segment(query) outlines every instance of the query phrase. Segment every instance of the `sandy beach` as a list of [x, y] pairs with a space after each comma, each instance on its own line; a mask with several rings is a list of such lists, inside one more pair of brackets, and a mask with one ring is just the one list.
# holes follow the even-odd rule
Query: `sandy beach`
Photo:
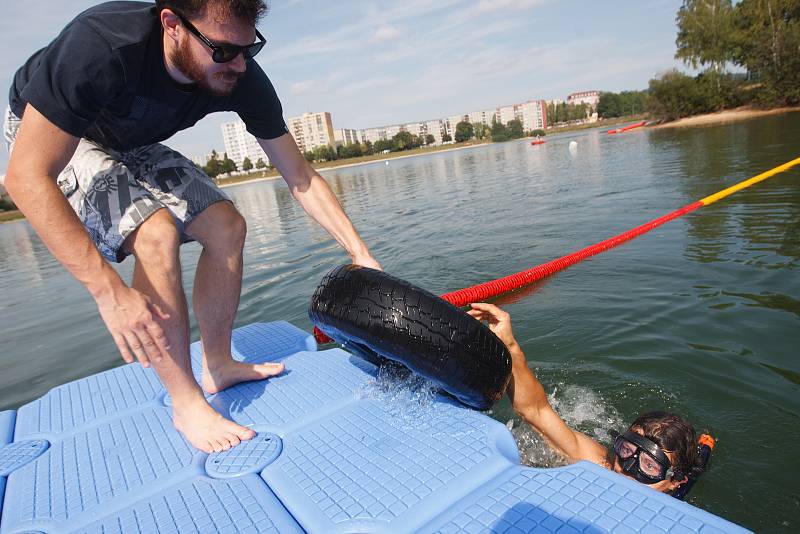
[[655, 126], [655, 128], [672, 128], [701, 126], [740, 121], [770, 115], [800, 111], [800, 107], [786, 107], [767, 109], [760, 109], [747, 106], [737, 108], [713, 113], [687, 117]]

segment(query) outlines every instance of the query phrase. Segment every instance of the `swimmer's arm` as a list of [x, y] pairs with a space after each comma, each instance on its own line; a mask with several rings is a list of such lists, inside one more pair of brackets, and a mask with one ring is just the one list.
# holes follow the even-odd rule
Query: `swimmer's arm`
[[550, 405], [543, 387], [529, 368], [524, 355], [518, 344], [514, 343], [508, 347], [512, 357], [512, 378], [507, 390], [514, 411], [546, 440], [550, 446], [564, 456], [574, 461], [587, 460], [603, 466], [607, 463], [607, 451], [603, 446], [588, 436], [569, 427]]
[[294, 198], [300, 203], [304, 210], [330, 234], [351, 257], [353, 263], [372, 268], [381, 269], [380, 265], [372, 256], [328, 184], [305, 159], [299, 150], [293, 138], [287, 133], [275, 139], [257, 139], [260, 145], [286, 182]]
[[586, 460], [603, 465], [607, 464], [607, 451], [602, 445], [580, 432], [571, 429], [552, 408], [541, 384], [536, 378], [528, 366], [525, 356], [513, 335], [510, 315], [494, 305], [482, 303], [474, 303], [468, 313], [476, 319], [487, 322], [490, 328], [508, 348], [512, 358], [512, 377], [507, 389], [513, 408], [518, 415], [544, 438], [550, 446], [564, 456], [573, 460]]

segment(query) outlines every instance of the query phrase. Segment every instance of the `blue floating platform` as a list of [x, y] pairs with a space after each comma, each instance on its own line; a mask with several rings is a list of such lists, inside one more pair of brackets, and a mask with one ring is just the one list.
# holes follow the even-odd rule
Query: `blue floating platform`
[[[551, 469], [521, 467], [515, 442], [504, 425], [440, 395], [425, 403], [403, 403], [382, 394], [376, 386], [377, 368], [339, 349], [318, 351], [313, 337], [285, 322], [249, 325], [233, 332], [233, 357], [246, 361], [284, 361], [287, 372], [268, 381], [241, 384], [211, 397], [210, 402], [226, 416], [257, 431], [256, 438], [224, 452], [207, 455], [191, 447], [171, 424], [170, 400], [153, 371], [131, 364], [65, 384], [19, 409], [0, 413], [0, 534], [41, 532], [136, 533], [167, 532], [329, 533], [582, 532], [621, 532], [686, 533], [747, 532], [739, 526], [587, 462]], [[201, 347], [196, 342], [191, 349], [194, 372], [199, 377]]]

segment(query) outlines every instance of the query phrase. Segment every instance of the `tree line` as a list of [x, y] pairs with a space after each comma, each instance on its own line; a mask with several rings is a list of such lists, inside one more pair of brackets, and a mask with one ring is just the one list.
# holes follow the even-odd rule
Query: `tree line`
[[[390, 152], [400, 152], [436, 144], [436, 138], [433, 134], [416, 135], [406, 131], [400, 131], [389, 139], [383, 139], [372, 142], [342, 144], [335, 148], [329, 145], [320, 146], [310, 151], [304, 152], [304, 156], [308, 162], [322, 162], [361, 157]], [[532, 132], [524, 132], [521, 120], [512, 120], [504, 125], [494, 118], [491, 125], [462, 121], [457, 124], [452, 136], [447, 133], [442, 135], [442, 143], [463, 143], [472, 139], [483, 140], [490, 139], [495, 142], [500, 142], [523, 137], [527, 135], [545, 135], [544, 130], [536, 130]]]
[[649, 82], [648, 111], [657, 118], [672, 119], [747, 104], [770, 106], [800, 104], [800, 0], [739, 0], [734, 6], [732, 0], [685, 0], [677, 13], [676, 58], [700, 72], [694, 76], [675, 70], [667, 71]]
[[567, 123], [585, 119], [591, 114], [591, 106], [585, 103], [579, 104], [575, 104], [563, 102], [559, 103], [552, 102], [547, 105], [546, 110], [548, 123], [551, 124]]
[[[239, 170], [239, 166], [224, 153], [221, 160], [216, 150], [213, 150], [209, 159], [206, 164], [199, 167], [213, 179], [222, 174], [230, 174]], [[263, 158], [258, 158], [255, 165], [249, 157], [245, 157], [241, 166], [242, 171], [248, 172], [254, 169], [261, 170], [274, 168], [263, 161]]]

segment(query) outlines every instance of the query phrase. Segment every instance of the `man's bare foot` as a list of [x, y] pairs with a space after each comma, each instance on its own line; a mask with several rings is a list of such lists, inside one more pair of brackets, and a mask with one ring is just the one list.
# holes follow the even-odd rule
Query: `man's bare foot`
[[207, 453], [225, 451], [237, 445], [242, 441], [252, 439], [256, 433], [252, 430], [231, 421], [225, 418], [211, 407], [199, 392], [197, 397], [178, 403], [173, 398], [173, 423], [176, 429], [195, 447]]
[[284, 370], [284, 363], [266, 363], [256, 364], [239, 362], [232, 359], [227, 359], [223, 365], [208, 366], [204, 357], [202, 375], [202, 387], [208, 394], [215, 394], [229, 387], [241, 382], [261, 380], [281, 374]]

